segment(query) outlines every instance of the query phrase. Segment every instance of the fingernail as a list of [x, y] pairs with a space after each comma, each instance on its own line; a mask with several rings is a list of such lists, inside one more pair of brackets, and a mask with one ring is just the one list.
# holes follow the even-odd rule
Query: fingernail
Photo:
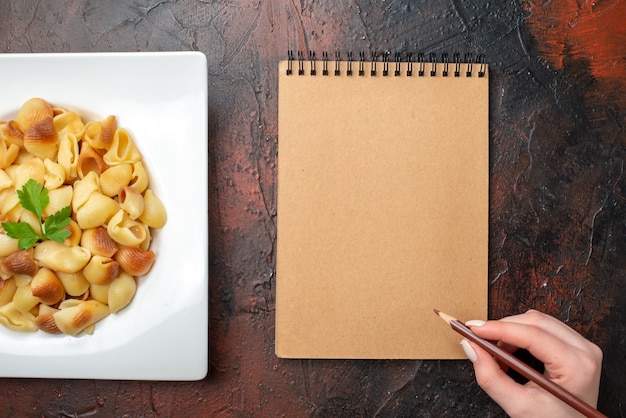
[[483, 326], [485, 323], [485, 321], [481, 320], [468, 320], [470, 321], [466, 321], [465, 324], [467, 326]]
[[472, 363], [474, 363], [477, 359], [477, 355], [469, 343], [470, 342], [466, 339], [461, 340], [461, 345], [465, 354]]

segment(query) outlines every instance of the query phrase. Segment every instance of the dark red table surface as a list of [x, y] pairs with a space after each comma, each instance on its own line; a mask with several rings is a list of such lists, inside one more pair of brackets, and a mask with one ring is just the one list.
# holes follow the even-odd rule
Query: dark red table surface
[[280, 360], [274, 354], [277, 141], [277, 61], [286, 58], [287, 50], [390, 52], [481, 52], [490, 66], [490, 176], [489, 312], [491, 319], [536, 308], [556, 316], [602, 347], [605, 355], [599, 409], [614, 417], [626, 415], [626, 206], [624, 164], [626, 149], [626, 2], [557, 0], [549, 2], [465, 0], [416, 2], [410, 1], [190, 1], [135, 0], [131, 1], [0, 1], [0, 52], [42, 52], [200, 50], [208, 57], [209, 114], [210, 326], [210, 372], [204, 380], [195, 382], [0, 379], [0, 416], [80, 417], [85, 416], [435, 416], [505, 416], [476, 384], [468, 361], [346, 361]]

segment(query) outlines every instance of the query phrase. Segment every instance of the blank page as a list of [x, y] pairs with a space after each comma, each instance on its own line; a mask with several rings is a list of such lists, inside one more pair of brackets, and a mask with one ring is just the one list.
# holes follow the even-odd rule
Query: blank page
[[376, 75], [370, 75], [370, 63], [365, 63], [365, 75], [358, 76], [358, 62], [352, 62], [353, 76], [347, 76], [348, 62], [339, 62], [340, 75], [334, 75], [334, 60], [329, 76], [321, 75], [321, 62], [316, 63], [317, 75], [310, 75], [311, 61], [296, 62], [305, 74], [285, 74], [290, 63], [283, 61], [279, 66], [278, 189], [276, 355], [287, 358], [424, 359], [465, 358], [459, 344], [461, 338], [433, 313], [433, 307], [464, 320], [486, 319], [488, 272], [488, 73], [478, 78], [475, 64], [471, 78], [466, 76], [467, 64], [461, 64], [460, 77], [442, 75], [440, 63], [436, 74], [406, 76], [407, 62], [400, 63], [400, 75], [383, 76], [381, 61]]

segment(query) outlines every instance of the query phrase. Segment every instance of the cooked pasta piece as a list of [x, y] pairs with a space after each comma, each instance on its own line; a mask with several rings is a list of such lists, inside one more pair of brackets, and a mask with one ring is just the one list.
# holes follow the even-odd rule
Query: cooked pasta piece
[[69, 134], [60, 138], [59, 143], [58, 159], [57, 162], [64, 168], [66, 175], [66, 179], [72, 179], [77, 177], [77, 171], [78, 161], [80, 153], [79, 148], [79, 137], [73, 134]]
[[107, 257], [112, 257], [118, 249], [117, 245], [107, 232], [106, 228], [102, 227], [97, 227], [84, 230], [81, 239], [81, 246], [89, 250], [94, 255], [99, 255]]
[[99, 153], [87, 143], [83, 142], [81, 146], [81, 149], [78, 161], [77, 170], [78, 176], [83, 179], [89, 172], [95, 172], [99, 177], [108, 167], [101, 154]]
[[19, 250], [18, 245], [18, 240], [10, 237], [4, 233], [0, 233], [0, 258], [5, 257], [9, 255], [18, 251]]
[[144, 210], [144, 196], [132, 187], [126, 186], [121, 189], [118, 196], [118, 200], [120, 208], [128, 215], [130, 219], [135, 220], [143, 214]]
[[82, 295], [89, 290], [90, 283], [86, 279], [82, 271], [79, 271], [74, 273], [69, 273], [57, 272], [58, 277], [62, 283], [66, 293], [70, 296], [77, 297]]
[[142, 158], [134, 143], [129, 132], [123, 128], [118, 128], [115, 133], [110, 147], [103, 157], [105, 162], [110, 165], [114, 165], [122, 163], [136, 163]]
[[145, 208], [143, 212], [139, 217], [139, 220], [148, 226], [154, 228], [162, 228], [165, 224], [167, 220], [167, 215], [165, 207], [161, 200], [157, 197], [151, 189], [147, 189], [144, 194], [144, 202]]
[[37, 330], [35, 323], [35, 317], [29, 312], [23, 312], [16, 308], [14, 302], [11, 302], [0, 307], [0, 323], [6, 327], [18, 331], [26, 331], [31, 332]]
[[116, 213], [120, 210], [119, 205], [115, 200], [99, 192], [93, 192], [85, 204], [75, 211], [76, 215], [76, 219], [81, 228], [86, 229], [93, 228], [107, 224]]
[[54, 319], [54, 313], [58, 312], [58, 309], [51, 307], [47, 305], [40, 305], [38, 314], [35, 318], [35, 324], [38, 329], [44, 332], [51, 334], [57, 334], [61, 333]]
[[3, 169], [9, 167], [17, 157], [19, 152], [19, 147], [14, 144], [8, 143], [2, 135], [0, 135], [0, 168]]
[[0, 280], [0, 306], [5, 305], [13, 300], [13, 297], [17, 289], [17, 287], [15, 283], [15, 279], [12, 277], [6, 280]]
[[53, 271], [47, 268], [41, 268], [35, 275], [30, 284], [32, 295], [37, 298], [45, 305], [53, 305], [61, 301], [65, 296], [65, 290], [61, 281]]
[[12, 179], [10, 178], [4, 169], [0, 169], [0, 191], [4, 190], [8, 188], [12, 187], [13, 183]]
[[49, 159], [45, 159], [44, 162], [45, 171], [44, 180], [44, 186], [49, 190], [56, 189], [63, 185], [66, 179], [66, 175], [65, 170], [62, 165], [56, 162]]
[[91, 257], [91, 253], [86, 249], [79, 246], [69, 247], [50, 240], [39, 243], [34, 250], [34, 258], [38, 261], [41, 266], [44, 266], [59, 272], [72, 273], [78, 272], [86, 266]]
[[122, 188], [129, 185], [133, 174], [133, 168], [131, 164], [123, 163], [118, 165], [112, 166], [105, 170], [100, 177], [100, 187], [103, 194], [110, 197], [117, 196]]
[[58, 135], [54, 127], [53, 119], [50, 117], [39, 121], [33, 122], [25, 132], [24, 135], [24, 148], [32, 154], [42, 159], [56, 159], [59, 145]]
[[138, 247], [121, 247], [114, 256], [114, 258], [119, 264], [122, 270], [127, 273], [134, 276], [141, 276], [147, 274], [150, 270], [155, 260], [155, 253], [150, 250], [146, 251]]
[[70, 218], [69, 224], [67, 228], [70, 232], [70, 236], [63, 241], [63, 245], [70, 247], [79, 245], [82, 238], [82, 230], [76, 221]]
[[146, 231], [140, 223], [129, 218], [121, 208], [109, 222], [107, 226], [107, 231], [113, 240], [122, 245], [131, 247], [134, 246], [139, 246], [147, 237]]
[[116, 313], [118, 312], [129, 304], [133, 298], [136, 292], [136, 282], [134, 277], [126, 273], [122, 273], [112, 281], [108, 290], [108, 305], [111, 313]]
[[16, 116], [14, 121], [21, 132], [23, 133], [34, 123], [54, 116], [53, 110], [50, 104], [46, 101], [40, 98], [31, 98], [22, 105]]
[[84, 139], [90, 146], [96, 149], [101, 149], [108, 150], [111, 146], [117, 127], [116, 117], [111, 115], [101, 121], [94, 121], [88, 122], [85, 128]]
[[77, 305], [61, 309], [53, 314], [54, 319], [58, 327], [63, 333], [74, 336], [78, 334], [90, 325], [94, 324], [110, 314], [108, 306], [95, 300], [88, 300], [86, 301], [81, 301]]
[[13, 184], [16, 190], [21, 188], [30, 178], [36, 181], [40, 184], [44, 184], [46, 171], [42, 158], [31, 158], [27, 161], [18, 165], [14, 165], [6, 169], [7, 174], [12, 178]]
[[45, 208], [43, 212], [43, 216], [47, 217], [55, 213], [66, 206], [70, 206], [71, 204], [73, 193], [73, 188], [67, 185], [55, 189], [49, 190], [48, 194], [49, 202]]
[[141, 161], [140, 161], [133, 164], [133, 170], [131, 182], [128, 185], [133, 187], [141, 193], [143, 193], [148, 186], [149, 182], [148, 174], [144, 166]]
[[82, 137], [85, 130], [85, 126], [81, 118], [77, 113], [65, 110], [66, 109], [52, 109], [57, 112], [53, 118], [54, 127], [60, 139], [68, 135], [73, 135], [78, 137]]
[[36, 305], [40, 303], [40, 299], [33, 295], [30, 285], [26, 285], [24, 286], [18, 286], [15, 293], [13, 297], [13, 301], [14, 307], [18, 310], [23, 313], [27, 313], [31, 311]]
[[90, 284], [89, 290], [90, 294], [90, 298], [98, 301], [104, 304], [108, 304], [108, 291], [111, 283], [104, 284]]
[[93, 255], [83, 270], [84, 276], [89, 283], [94, 284], [103, 284], [110, 283], [118, 275], [119, 269], [119, 263], [110, 258], [98, 255]]

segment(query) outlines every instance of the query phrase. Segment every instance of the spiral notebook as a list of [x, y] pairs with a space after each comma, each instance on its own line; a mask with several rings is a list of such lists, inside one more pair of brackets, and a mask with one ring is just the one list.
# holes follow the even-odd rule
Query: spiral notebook
[[292, 56], [279, 63], [278, 189], [277, 198], [276, 355], [285, 358], [403, 359], [446, 359], [465, 358], [457, 338], [433, 312], [433, 307], [463, 319], [487, 319], [488, 251], [488, 67], [483, 61], [431, 56], [429, 60], [390, 59], [329, 59], [325, 53], [320, 60], [311, 55]]

